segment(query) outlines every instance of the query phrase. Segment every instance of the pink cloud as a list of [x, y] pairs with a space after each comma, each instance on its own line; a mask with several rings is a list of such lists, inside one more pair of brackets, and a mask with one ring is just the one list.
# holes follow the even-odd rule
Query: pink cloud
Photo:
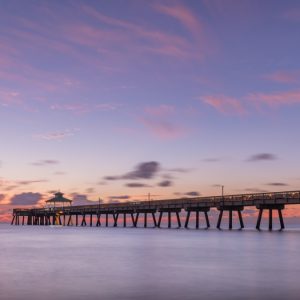
[[289, 20], [292, 21], [300, 21], [300, 8], [298, 7], [299, 8], [295, 8], [285, 11], [283, 15], [284, 18]]
[[23, 101], [22, 101], [20, 93], [16, 91], [12, 91], [0, 89], [0, 104], [3, 106], [20, 105], [22, 105]]
[[54, 104], [50, 105], [50, 109], [52, 110], [56, 110], [72, 112], [72, 113], [81, 115], [82, 114], [94, 111], [112, 111], [117, 109], [122, 105], [110, 103], [100, 103], [92, 105], [93, 104], [83, 103], [68, 103], [66, 104]]
[[281, 83], [295, 83], [300, 81], [300, 71], [276, 71], [276, 72], [264, 75], [263, 77], [268, 80], [269, 80]]
[[145, 108], [145, 110], [146, 114], [154, 116], [164, 116], [169, 115], [175, 112], [175, 107], [170, 105], [163, 104], [158, 106], [153, 106], [151, 107], [149, 106]]
[[196, 35], [198, 35], [202, 32], [202, 28], [203, 26], [200, 21], [194, 13], [186, 7], [182, 5], [178, 4], [170, 6], [161, 4], [157, 4], [153, 6], [159, 12], [174, 18], [176, 19], [185, 27], [191, 32]]
[[90, 109], [86, 104], [82, 103], [73, 103], [69, 104], [52, 104], [50, 107], [51, 110], [57, 110], [68, 111], [72, 112], [76, 114], [81, 114], [86, 113], [90, 111]]
[[62, 140], [68, 137], [74, 136], [77, 131], [78, 133], [79, 129], [67, 129], [63, 131], [52, 132], [39, 134], [36, 134], [32, 136], [35, 138], [45, 140]]
[[183, 137], [186, 133], [184, 129], [168, 121], [164, 120], [151, 119], [147, 118], [143, 118], [144, 119], [141, 119], [142, 123], [149, 129], [152, 134], [161, 139], [174, 139], [178, 138]]
[[211, 106], [220, 112], [224, 114], [231, 115], [244, 115], [246, 112], [246, 110], [242, 104], [239, 100], [235, 98], [222, 95], [219, 95], [215, 96], [205, 96], [201, 97], [202, 101], [207, 104]]
[[270, 93], [253, 93], [249, 94], [247, 98], [250, 100], [260, 103], [266, 104], [270, 106], [289, 105], [296, 104], [300, 103], [300, 90], [295, 90], [291, 91], [278, 92]]
[[[110, 42], [114, 42], [119, 45], [121, 39], [123, 48], [127, 47], [141, 53], [146, 52], [144, 51], [175, 57], [182, 58], [197, 57], [202, 56], [201, 51], [208, 43], [201, 43], [201, 46], [197, 41], [197, 47], [195, 47], [195, 42], [191, 42], [186, 38], [159, 30], [151, 29], [145, 27], [128, 21], [121, 20], [104, 15], [91, 7], [84, 5], [82, 8], [87, 14], [102, 23], [109, 25], [109, 29], [105, 32], [100, 32], [97, 39], [93, 38], [92, 43], [98, 42], [101, 36], [101, 46], [103, 41], [110, 39]], [[200, 23], [194, 15], [186, 8], [182, 6], [171, 7], [163, 6], [157, 6], [159, 11], [177, 19], [194, 33], [194, 38], [199, 38]], [[94, 32], [93, 34], [94, 29], [90, 28], [91, 34], [97, 36]], [[77, 35], [77, 31], [73, 33]], [[77, 36], [76, 39], [81, 38]], [[140, 42], [144, 40], [143, 44]]]

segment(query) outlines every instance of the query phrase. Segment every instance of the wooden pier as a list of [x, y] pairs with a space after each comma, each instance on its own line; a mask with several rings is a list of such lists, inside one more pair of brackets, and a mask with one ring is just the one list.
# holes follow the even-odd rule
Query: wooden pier
[[[228, 212], [228, 228], [233, 230], [233, 213], [237, 214], [240, 225], [240, 229], [244, 228], [244, 224], [242, 214], [244, 207], [255, 207], [258, 211], [258, 217], [256, 227], [257, 231], [261, 229], [261, 222], [263, 210], [267, 210], [269, 214], [268, 220], [269, 224], [268, 229], [273, 230], [273, 211], [277, 210], [281, 230], [285, 228], [283, 219], [282, 212], [286, 205], [300, 204], [300, 191], [289, 191], [283, 192], [244, 194], [231, 195], [211, 197], [202, 197], [145, 201], [134, 201], [128, 202], [99, 204], [80, 206], [63, 206], [47, 208], [37, 208], [25, 209], [17, 208], [13, 210], [12, 225], [37, 225], [46, 226], [51, 225], [74, 226], [111, 226], [116, 227], [120, 225], [119, 216], [123, 216], [123, 227], [127, 227], [128, 223], [127, 216], [130, 216], [131, 226], [138, 227], [138, 221], [142, 218], [144, 228], [149, 227], [149, 220], [152, 227], [161, 227], [162, 217], [167, 214], [167, 227], [172, 228], [172, 215], [176, 215], [176, 227], [180, 228], [182, 224], [180, 215], [185, 211], [185, 218], [184, 227], [189, 228], [190, 217], [193, 213], [196, 217], [196, 229], [200, 228], [200, 212], [203, 217], [205, 228], [210, 228], [209, 213], [211, 208], [216, 208], [219, 212], [218, 221], [216, 227], [221, 230], [221, 224], [224, 212]], [[62, 197], [63, 193], [57, 193], [58, 197]], [[100, 219], [104, 216], [104, 221]], [[112, 220], [111, 225], [108, 220]], [[54, 198], [47, 201], [51, 202]]]

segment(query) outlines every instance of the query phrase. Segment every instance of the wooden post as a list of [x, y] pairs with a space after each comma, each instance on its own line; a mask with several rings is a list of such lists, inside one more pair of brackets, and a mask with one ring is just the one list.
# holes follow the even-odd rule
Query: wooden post
[[158, 227], [160, 227], [163, 213], [164, 212], [160, 211], [158, 223]]
[[137, 227], [138, 220], [139, 216], [139, 212], [138, 212], [135, 219], [134, 223], [134, 227]]
[[117, 224], [119, 213], [115, 214], [117, 215], [113, 214], [114, 220], [114, 227], [117, 227]]
[[171, 228], [171, 213], [172, 212], [168, 211], [168, 228]]
[[156, 221], [155, 214], [156, 213], [152, 212], [152, 216], [154, 225], [154, 227], [157, 227], [157, 222]]
[[63, 226], [67, 225], [66, 224], [66, 216], [67, 215], [63, 214]]
[[68, 221], [67, 226], [71, 226], [69, 225], [72, 224], [72, 216], [70, 213]]
[[285, 228], [283, 219], [281, 209], [278, 209], [278, 213], [281, 227], [281, 230]]
[[180, 218], [179, 213], [177, 210], [176, 213], [178, 225], [179, 229], [181, 226], [181, 222]]
[[24, 224], [24, 220], [25, 216], [23, 214], [22, 219], [22, 227]]
[[199, 212], [197, 209], [196, 214], [196, 229], [199, 229]]
[[210, 226], [210, 224], [207, 211], [204, 212], [207, 226], [208, 229]]
[[133, 213], [129, 214], [131, 215], [131, 218], [133, 227], [135, 227], [135, 221]]
[[11, 225], [13, 225], [15, 219], [15, 215], [14, 214], [11, 222]]
[[242, 211], [238, 210], [238, 214], [241, 228], [244, 228], [244, 225], [241, 212]]
[[106, 213], [106, 227], [108, 227], [108, 213]]
[[93, 222], [92, 218], [92, 214], [90, 214], [90, 226], [91, 228], [93, 224], [91, 223]]
[[101, 221], [100, 220], [101, 214], [98, 213], [97, 216], [97, 221], [96, 225], [97, 227], [101, 226]]
[[76, 214], [76, 226], [78, 226], [78, 214]]
[[147, 226], [147, 214], [145, 211], [144, 216], [144, 228], [148, 227]]
[[229, 211], [229, 228], [231, 231], [232, 227], [232, 213], [233, 213], [231, 209]]
[[260, 207], [259, 212], [258, 219], [257, 220], [256, 229], [259, 230], [260, 230], [260, 226], [263, 212], [263, 209], [261, 208]]
[[188, 211], [187, 214], [185, 224], [185, 228], [189, 228], [188, 227], [190, 215], [190, 211]]
[[269, 229], [271, 232], [272, 228], [272, 210], [273, 209], [269, 208]]
[[126, 227], [127, 223], [126, 225], [126, 213], [124, 213], [123, 216], [123, 227]]
[[217, 228], [220, 229], [222, 218], [223, 213], [223, 209], [220, 209], [220, 211], [217, 224]]

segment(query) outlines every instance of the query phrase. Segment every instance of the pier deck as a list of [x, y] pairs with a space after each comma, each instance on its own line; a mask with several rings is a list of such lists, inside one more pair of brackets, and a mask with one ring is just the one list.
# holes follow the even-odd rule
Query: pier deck
[[[210, 227], [208, 213], [211, 208], [216, 208], [219, 212], [217, 228], [221, 229], [221, 223], [224, 212], [228, 211], [229, 217], [229, 229], [232, 229], [232, 218], [233, 212], [237, 212], [242, 229], [244, 226], [242, 216], [242, 212], [245, 206], [251, 206], [256, 207], [259, 211], [256, 228], [260, 231], [260, 226], [263, 210], [266, 209], [269, 213], [269, 230], [273, 229], [273, 210], [277, 210], [281, 228], [284, 229], [284, 224], [282, 214], [285, 205], [300, 204], [300, 191], [289, 191], [285, 192], [260, 193], [246, 194], [241, 194], [221, 196], [203, 197], [142, 201], [134, 201], [118, 203], [112, 203], [76, 206], [70, 206], [50, 208], [32, 208], [28, 209], [20, 208], [13, 209], [13, 218], [11, 224], [21, 225], [64, 225], [69, 226], [74, 224], [73, 220], [75, 217], [75, 225], [87, 226], [86, 216], [89, 216], [90, 226], [93, 226], [93, 217], [97, 218], [96, 226], [101, 226], [101, 215], [105, 215], [105, 226], [109, 226], [109, 216], [113, 217], [113, 226], [118, 226], [118, 219], [119, 215], [123, 215], [123, 226], [127, 227], [126, 218], [127, 214], [131, 216], [132, 226], [136, 227], [138, 223], [139, 215], [144, 214], [144, 227], [148, 227], [147, 218], [148, 214], [152, 215], [153, 226], [160, 227], [163, 214], [168, 214], [168, 227], [171, 228], [171, 218], [172, 214], [176, 214], [177, 224], [181, 228], [180, 214], [183, 210], [187, 212], [185, 223], [185, 227], [188, 228], [190, 215], [192, 213], [196, 213], [196, 228], [199, 228], [199, 216], [200, 212], [204, 213], [207, 227]], [[157, 222], [155, 213], [159, 213], [159, 218]], [[82, 219], [79, 225], [79, 215]]]

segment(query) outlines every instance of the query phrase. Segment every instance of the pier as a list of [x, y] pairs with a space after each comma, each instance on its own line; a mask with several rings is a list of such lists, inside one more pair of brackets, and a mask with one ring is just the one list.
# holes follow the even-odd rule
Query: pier
[[[252, 207], [258, 210], [256, 229], [261, 231], [261, 221], [264, 209], [268, 212], [269, 216], [268, 221], [268, 229], [273, 230], [273, 211], [277, 211], [281, 230], [285, 228], [282, 212], [287, 205], [300, 204], [300, 191], [288, 191], [282, 192], [243, 194], [205, 197], [199, 197], [161, 200], [136, 201], [76, 206], [69, 205], [63, 206], [71, 200], [64, 198], [62, 193], [56, 193], [54, 198], [45, 202], [50, 203], [54, 203], [53, 207], [43, 208], [32, 208], [28, 209], [20, 208], [13, 209], [12, 225], [35, 225], [46, 226], [51, 225], [74, 226], [94, 226], [99, 227], [103, 226], [108, 227], [128, 226], [135, 227], [139, 227], [139, 220], [143, 222], [143, 227], [156, 227], [160, 228], [163, 216], [167, 214], [167, 227], [170, 228], [174, 227], [179, 228], [184, 224], [185, 228], [189, 229], [191, 213], [195, 215], [196, 229], [203, 228], [200, 224], [201, 220], [207, 230], [211, 225], [209, 218], [210, 209], [214, 208], [218, 210], [219, 214], [216, 228], [222, 229], [221, 225], [224, 213], [228, 213], [228, 230], [233, 229], [233, 214], [237, 214], [239, 222], [239, 229], [244, 228], [242, 213], [245, 207]], [[130, 216], [131, 223], [129, 225], [127, 216]], [[176, 216], [175, 223], [171, 216]], [[121, 224], [119, 218], [122, 215], [122, 222]]]

